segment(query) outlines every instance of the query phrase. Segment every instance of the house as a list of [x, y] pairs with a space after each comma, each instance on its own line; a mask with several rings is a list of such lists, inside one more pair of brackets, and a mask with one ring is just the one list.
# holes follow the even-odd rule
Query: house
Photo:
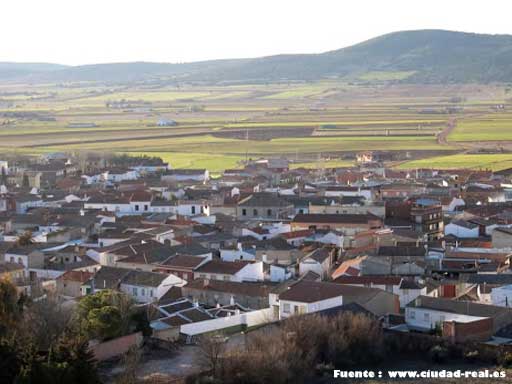
[[263, 274], [263, 262], [234, 261], [230, 262], [216, 259], [214, 260], [210, 260], [197, 268], [194, 272], [194, 278], [197, 279], [218, 280], [239, 282], [248, 281], [262, 281], [264, 277]]
[[42, 207], [44, 203], [43, 204], [43, 200], [40, 196], [33, 194], [25, 194], [21, 195], [16, 195], [14, 198], [16, 213], [21, 214], [26, 214], [29, 209], [34, 208]]
[[445, 236], [451, 235], [457, 238], [477, 238], [479, 235], [479, 225], [470, 221], [462, 220], [454, 220], [445, 226]]
[[94, 273], [88, 271], [78, 270], [70, 270], [55, 279], [56, 283], [56, 292], [60, 295], [76, 298], [84, 295], [84, 293], [88, 293], [82, 290], [82, 286], [94, 276]]
[[318, 248], [313, 251], [300, 260], [299, 267], [299, 274], [300, 276], [304, 275], [310, 271], [314, 272], [323, 279], [328, 276], [328, 274], [333, 264], [335, 255], [335, 250], [327, 248]]
[[190, 281], [190, 282], [181, 288], [183, 297], [210, 307], [234, 305], [235, 303], [250, 309], [261, 309], [269, 307], [269, 295], [275, 287], [275, 285], [261, 282], [239, 282], [201, 279]]
[[499, 306], [475, 303], [467, 301], [458, 301], [441, 298], [436, 298], [425, 296], [420, 296], [405, 307], [405, 318], [406, 324], [409, 329], [426, 332], [430, 332], [439, 328], [443, 336], [453, 341], [464, 341], [468, 340], [483, 341], [487, 340], [498, 331], [512, 324], [512, 309]]
[[173, 274], [177, 276], [186, 281], [190, 281], [194, 280], [194, 272], [202, 265], [209, 261], [212, 257], [203, 257], [184, 255], [177, 255], [167, 259], [158, 265], [155, 271]]
[[359, 232], [383, 227], [383, 221], [378, 217], [371, 214], [297, 214], [291, 222], [292, 230], [317, 229], [327, 229], [339, 231], [346, 236], [353, 236]]
[[400, 308], [403, 308], [412, 301], [421, 295], [426, 295], [427, 291], [426, 287], [422, 286], [412, 279], [408, 279], [397, 276], [375, 275], [377, 276], [340, 276], [333, 280], [333, 283], [372, 288], [377, 288], [394, 294], [399, 297], [400, 304]]
[[277, 194], [273, 193], [262, 192], [253, 194], [239, 201], [236, 208], [236, 215], [237, 219], [242, 221], [249, 220], [259, 220], [263, 219], [268, 220], [279, 220], [291, 216], [294, 211], [294, 206], [289, 202]]
[[492, 232], [492, 247], [501, 249], [506, 248], [512, 248], [512, 228], [506, 227], [496, 227]]
[[182, 287], [186, 282], [176, 276], [168, 274], [140, 271], [114, 267], [102, 266], [87, 283], [82, 284], [82, 290], [83, 294], [92, 293], [106, 289], [113, 289], [121, 291], [131, 296], [139, 303], [145, 303], [157, 301], [169, 290], [173, 287]]
[[169, 289], [176, 286], [180, 287], [187, 283], [173, 274], [170, 275], [159, 273], [140, 271], [131, 271], [121, 280], [120, 290], [133, 297], [138, 303], [146, 303], [159, 300]]
[[314, 234], [314, 231], [309, 229], [305, 229], [307, 230], [301, 230], [288, 232], [280, 234], [280, 237], [284, 238], [288, 244], [297, 247], [303, 244], [306, 239], [307, 239]]
[[490, 296], [492, 305], [498, 306], [507, 307], [507, 308], [512, 307], [512, 283], [507, 285], [494, 287], [491, 290]]
[[140, 191], [128, 194], [119, 194], [99, 195], [89, 198], [84, 204], [84, 210], [98, 210], [108, 212], [114, 212], [116, 216], [131, 215], [140, 215], [151, 212], [151, 206], [153, 199], [153, 197], [151, 193], [144, 191]]
[[399, 307], [398, 298], [394, 295], [388, 292], [373, 288], [367, 288], [343, 285], [332, 283], [301, 280], [287, 288], [284, 292], [278, 294], [277, 302], [271, 303], [278, 307], [279, 314], [279, 318], [282, 319], [295, 315], [312, 313], [355, 302], [374, 314], [380, 316], [390, 313], [397, 313]]
[[169, 170], [161, 174], [161, 181], [164, 182], [174, 183], [175, 182], [194, 182], [207, 183], [210, 177], [209, 171], [205, 169], [181, 169], [177, 170]]
[[31, 269], [36, 269], [43, 268], [45, 262], [44, 253], [41, 251], [46, 247], [36, 244], [24, 246], [14, 246], [10, 248], [5, 252], [4, 258], [4, 262], [17, 263], [23, 266], [27, 272]]
[[371, 188], [364, 188], [353, 186], [327, 186], [324, 192], [324, 197], [360, 197], [364, 198], [363, 201], [370, 201], [374, 200], [374, 194]]
[[117, 183], [124, 181], [136, 180], [140, 176], [136, 170], [125, 168], [110, 168], [102, 173], [102, 177], [103, 181]]

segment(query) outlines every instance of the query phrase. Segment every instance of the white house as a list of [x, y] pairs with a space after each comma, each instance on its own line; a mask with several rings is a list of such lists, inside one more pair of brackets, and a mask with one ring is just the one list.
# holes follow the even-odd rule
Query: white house
[[452, 235], [459, 238], [475, 238], [479, 237], [479, 227], [477, 224], [464, 220], [454, 220], [445, 226], [445, 235]]
[[271, 304], [278, 307], [279, 318], [283, 319], [293, 315], [312, 313], [337, 307], [354, 302], [362, 306], [367, 310], [379, 316], [389, 313], [396, 313], [398, 309], [397, 304], [398, 298], [393, 294], [373, 288], [365, 288], [349, 286], [332, 283], [311, 281], [307, 280], [300, 280], [285, 291], [279, 294], [277, 299], [271, 300]]
[[418, 283], [413, 280], [406, 279], [399, 276], [381, 276], [377, 275], [373, 276], [367, 275], [369, 276], [339, 276], [334, 281], [335, 283], [355, 286], [382, 289], [381, 290], [395, 294], [399, 297], [400, 304], [400, 308], [405, 308], [411, 301], [415, 300], [418, 296], [427, 294], [427, 288], [418, 284]]
[[205, 183], [209, 180], [209, 171], [205, 169], [181, 169], [177, 170], [170, 170], [161, 175], [161, 181], [166, 182], [176, 182], [193, 181]]
[[110, 182], [118, 182], [125, 181], [134, 180], [138, 179], [139, 175], [137, 171], [133, 169], [109, 169], [102, 174], [102, 180]]
[[299, 266], [299, 275], [304, 275], [310, 271], [315, 273], [322, 278], [327, 276], [331, 267], [332, 261], [332, 255], [331, 250], [323, 248], [319, 248], [307, 255], [300, 261]]
[[182, 287], [187, 282], [172, 274], [168, 274], [140, 271], [130, 271], [122, 280], [120, 286], [120, 290], [133, 297], [136, 302], [141, 303], [145, 303], [157, 301], [170, 289], [173, 287]]
[[264, 279], [263, 262], [256, 262], [236, 261], [230, 262], [219, 260], [211, 260], [197, 268], [194, 272], [194, 278], [198, 278], [212, 280], [220, 280], [237, 282], [250, 281], [263, 281]]
[[295, 266], [291, 265], [288, 266], [276, 264], [272, 264], [270, 265], [269, 274], [269, 278], [271, 282], [281, 282], [286, 281], [294, 277], [294, 270]]
[[183, 200], [176, 203], [175, 213], [179, 215], [186, 216], [193, 216], [202, 214], [203, 215], [210, 216], [210, 206], [204, 201], [193, 201]]
[[405, 311], [405, 320], [408, 327], [415, 330], [428, 332], [441, 326], [445, 322], [469, 323], [488, 318], [489, 316], [476, 315], [476, 313], [484, 311], [471, 310], [476, 306], [485, 306], [492, 310], [493, 306], [482, 304], [459, 302], [447, 299], [433, 298], [424, 296], [420, 296], [413, 302], [406, 306]]
[[512, 285], [506, 285], [498, 287], [491, 289], [491, 295], [490, 293], [492, 305], [506, 307], [512, 307]]

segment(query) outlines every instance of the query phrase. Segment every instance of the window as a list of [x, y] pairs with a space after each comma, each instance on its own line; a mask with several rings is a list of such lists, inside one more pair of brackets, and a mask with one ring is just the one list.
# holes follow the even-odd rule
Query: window
[[147, 211], [148, 211], [148, 205], [144, 205], [144, 210]]
[[196, 208], [197, 207], [193, 206], [191, 208], [191, 213], [194, 214], [196, 213]]
[[247, 213], [246, 209], [242, 209], [242, 215], [245, 216], [247, 215]]
[[295, 305], [294, 308], [294, 314], [298, 315], [300, 313], [300, 309], [298, 305]]
[[272, 209], [267, 209], [267, 216], [270, 217], [272, 216]]
[[141, 296], [145, 296], [145, 290], [143, 287], [141, 290]]
[[18, 257], [18, 264], [23, 264], [23, 261], [21, 257]]
[[226, 281], [230, 281], [230, 276], [223, 276], [223, 280]]
[[283, 303], [283, 313], [290, 313], [290, 304], [286, 303]]
[[257, 209], [253, 209], [253, 216], [258, 216], [258, 210]]
[[138, 290], [135, 286], [134, 288], [133, 286], [132, 291], [133, 296], [138, 296]]
[[430, 317], [429, 313], [424, 313], [424, 321], [430, 321]]
[[151, 290], [149, 292], [150, 297], [154, 297], [154, 292], [155, 291]]
[[139, 205], [135, 205], [135, 211], [139, 211]]
[[15, 259], [12, 255], [10, 258], [10, 262], [13, 263], [15, 262]]
[[409, 311], [409, 318], [411, 319], [415, 319], [415, 311], [411, 311], [413, 310]]

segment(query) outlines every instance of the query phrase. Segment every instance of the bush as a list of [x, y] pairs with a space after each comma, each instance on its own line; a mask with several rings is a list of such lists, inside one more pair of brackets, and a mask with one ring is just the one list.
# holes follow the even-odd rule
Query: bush
[[504, 367], [507, 368], [508, 368], [512, 367], [512, 352], [506, 352], [500, 357], [499, 362], [499, 364]]
[[435, 363], [445, 363], [448, 357], [448, 351], [446, 347], [440, 345], [436, 345], [430, 349], [429, 354], [430, 359]]
[[279, 328], [264, 329], [251, 333], [245, 346], [236, 351], [225, 352], [214, 367], [209, 366], [210, 370], [222, 383], [269, 384], [301, 383], [314, 373], [322, 374], [327, 370], [332, 371], [333, 367], [347, 367], [378, 362], [383, 357], [383, 336], [378, 322], [363, 315], [344, 313], [332, 318], [315, 315], [292, 317], [282, 323]]

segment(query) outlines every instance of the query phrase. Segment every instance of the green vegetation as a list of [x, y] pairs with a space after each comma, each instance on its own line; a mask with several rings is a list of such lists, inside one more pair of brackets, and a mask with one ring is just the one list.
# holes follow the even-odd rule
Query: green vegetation
[[[38, 154], [52, 151], [85, 150], [159, 156], [176, 168], [206, 168], [216, 173], [226, 168], [240, 167], [246, 158], [287, 156], [308, 167], [350, 166], [350, 162], [334, 160], [319, 163], [310, 159], [341, 159], [345, 154], [365, 150], [409, 151], [412, 157], [439, 154], [478, 145], [482, 141], [495, 141], [497, 147], [508, 145], [503, 140], [512, 140], [512, 115], [505, 109], [496, 110], [496, 103], [507, 103], [507, 86], [448, 85], [354, 84], [342, 79], [321, 81], [226, 85], [170, 85], [166, 83], [149, 86], [127, 84], [112, 86], [97, 83], [35, 84], [28, 89], [26, 84], [0, 84], [0, 151], [9, 153]], [[366, 71], [373, 79], [394, 78], [407, 75], [402, 71]], [[439, 135], [454, 119], [458, 123], [446, 140], [438, 140]], [[177, 126], [156, 126], [161, 118], [176, 120]], [[69, 127], [70, 122], [94, 123], [91, 127]], [[464, 107], [449, 114], [448, 108]]]
[[189, 153], [181, 152], [125, 152], [130, 155], [143, 155], [160, 157], [166, 162], [170, 163], [173, 168], [196, 169], [206, 168], [211, 172], [220, 172], [226, 169], [240, 168], [241, 163], [246, 157], [220, 154], [199, 153], [193, 152]]
[[512, 141], [512, 115], [508, 114], [494, 117], [491, 115], [483, 119], [467, 120], [463, 120], [457, 123], [456, 129], [448, 136], [449, 140], [458, 141], [471, 141], [475, 142], [484, 141]]
[[368, 72], [360, 76], [359, 75], [359, 79], [366, 81], [382, 81], [399, 80], [403, 80], [408, 78], [416, 73], [416, 71], [397, 71], [393, 72], [385, 71], [371, 71], [373, 72]]
[[512, 167], [512, 154], [456, 154], [458, 155], [442, 156], [411, 161], [400, 164], [397, 168], [404, 169], [427, 168], [452, 169], [460, 168], [500, 170]]
[[[185, 82], [203, 81], [207, 79], [213, 82], [278, 82], [285, 78], [289, 81], [318, 80], [333, 78], [341, 78], [353, 81], [397, 81], [414, 83], [489, 83], [510, 80], [510, 70], [512, 35], [490, 35], [434, 30], [418, 30], [390, 33], [346, 48], [313, 55], [300, 54], [270, 56], [256, 59], [222, 60], [175, 64], [139, 62], [66, 67], [28, 64], [11, 64], [0, 68], [0, 78], [17, 79], [31, 72], [33, 81], [43, 83], [90, 82], [94, 81], [114, 83], [147, 80], [153, 83], [157, 78], [166, 81], [180, 79]], [[278, 100], [294, 97], [314, 98], [320, 90], [311, 90], [307, 85], [304, 90], [295, 92], [283, 90], [269, 97]], [[168, 99], [175, 100], [179, 96], [168, 95]], [[104, 100], [107, 95], [93, 101]], [[189, 97], [201, 97], [201, 93]]]

